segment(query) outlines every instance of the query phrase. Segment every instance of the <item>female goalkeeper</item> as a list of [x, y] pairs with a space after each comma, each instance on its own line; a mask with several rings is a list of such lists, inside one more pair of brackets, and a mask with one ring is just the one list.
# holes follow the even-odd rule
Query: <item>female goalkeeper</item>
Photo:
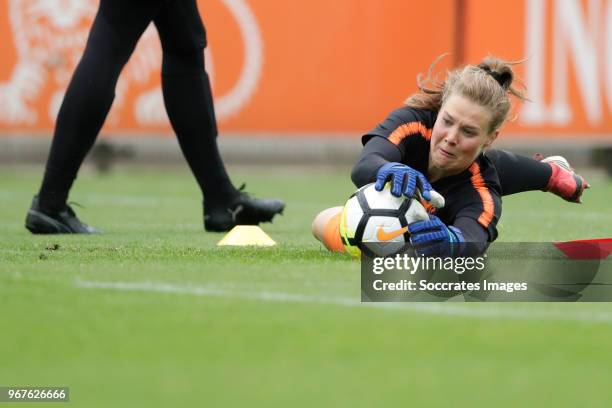
[[[498, 136], [511, 108], [510, 95], [525, 101], [525, 95], [513, 85], [514, 74], [512, 64], [493, 57], [487, 57], [479, 65], [470, 65], [451, 71], [443, 82], [430, 85], [430, 76], [424, 82], [420, 76], [417, 81], [420, 92], [409, 97], [405, 106], [392, 112], [387, 119], [362, 137], [364, 149], [352, 172], [352, 181], [359, 187], [376, 181], [376, 189], [381, 190], [387, 181], [392, 183], [391, 193], [396, 196], [412, 197], [417, 187], [426, 201], [431, 201], [430, 191], [434, 189], [446, 199], [443, 209], [429, 206], [430, 220], [412, 223], [408, 227], [412, 242], [423, 254], [438, 255], [448, 254], [453, 242], [493, 242], [497, 237], [496, 225], [501, 215], [502, 202], [501, 196], [524, 191], [537, 190], [550, 191], [569, 201], [580, 202], [580, 196], [588, 184], [572, 170], [563, 157], [551, 158], [540, 161], [498, 150], [488, 150]], [[312, 226], [314, 235], [331, 251], [344, 251], [339, 232], [340, 206], [322, 211], [315, 219]]]

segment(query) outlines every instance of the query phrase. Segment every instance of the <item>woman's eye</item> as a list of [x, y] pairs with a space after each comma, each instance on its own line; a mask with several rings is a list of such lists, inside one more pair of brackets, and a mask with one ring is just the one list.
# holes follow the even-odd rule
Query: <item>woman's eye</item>
[[448, 126], [450, 126], [452, 123], [450, 120], [445, 118], [444, 120], [444, 124]]

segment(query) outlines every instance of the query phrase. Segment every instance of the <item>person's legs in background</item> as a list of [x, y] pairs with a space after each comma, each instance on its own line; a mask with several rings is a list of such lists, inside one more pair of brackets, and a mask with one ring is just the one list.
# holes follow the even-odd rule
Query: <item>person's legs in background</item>
[[162, 88], [166, 110], [182, 151], [200, 187], [204, 197], [205, 229], [215, 231], [225, 231], [237, 224], [256, 224], [270, 220], [284, 209], [284, 203], [278, 200], [256, 200], [239, 191], [233, 186], [227, 173], [217, 145], [217, 127], [210, 81], [205, 70], [204, 57], [204, 49], [206, 45], [206, 34], [195, 0], [168, 1], [154, 19], [161, 40], [163, 52], [162, 77]]
[[91, 29], [84, 53], [75, 71], [65, 94], [57, 119], [52, 143], [46, 166], [44, 178], [38, 196], [34, 198], [31, 208], [26, 219], [26, 226], [32, 233], [84, 233], [95, 232], [91, 228], [80, 222], [66, 203], [70, 190], [85, 157], [93, 145], [113, 102], [116, 83], [120, 73], [133, 51], [138, 40], [162, 4], [162, 0], [101, 0], [99, 8]]

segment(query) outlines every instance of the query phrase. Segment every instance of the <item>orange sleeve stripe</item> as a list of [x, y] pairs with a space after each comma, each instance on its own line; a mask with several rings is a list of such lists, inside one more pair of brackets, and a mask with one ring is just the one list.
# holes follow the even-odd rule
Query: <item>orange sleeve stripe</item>
[[471, 178], [471, 183], [480, 196], [483, 204], [483, 211], [477, 220], [483, 227], [487, 228], [491, 222], [494, 216], [494, 201], [489, 191], [481, 174], [479, 165], [475, 162], [470, 166], [469, 170], [472, 175]]
[[323, 243], [330, 251], [335, 252], [345, 252], [344, 244], [343, 244], [340, 233], [340, 221], [342, 212], [340, 212], [332, 217], [325, 226], [323, 238]]
[[425, 140], [430, 140], [432, 131], [433, 130], [429, 129], [420, 122], [415, 121], [403, 124], [396, 128], [390, 135], [388, 139], [397, 146], [405, 138], [409, 136], [417, 134], [421, 134]]

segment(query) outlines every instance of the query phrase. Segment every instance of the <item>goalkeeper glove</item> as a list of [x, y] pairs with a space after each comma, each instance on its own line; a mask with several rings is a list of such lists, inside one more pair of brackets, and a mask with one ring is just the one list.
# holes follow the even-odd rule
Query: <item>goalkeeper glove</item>
[[425, 221], [418, 221], [408, 225], [408, 230], [411, 235], [410, 241], [419, 255], [446, 257], [458, 254], [459, 244], [464, 243], [465, 239], [461, 230], [453, 226], [446, 226], [439, 218], [434, 215], [430, 215], [430, 219]]
[[395, 162], [389, 162], [381, 167], [378, 171], [375, 189], [378, 191], [382, 191], [386, 182], [389, 181], [392, 183], [391, 190], [391, 194], [397, 197], [405, 196], [409, 198], [413, 197], [417, 188], [421, 191], [422, 197], [427, 201], [431, 201], [431, 193], [432, 187], [424, 175], [420, 172], [406, 165]]

